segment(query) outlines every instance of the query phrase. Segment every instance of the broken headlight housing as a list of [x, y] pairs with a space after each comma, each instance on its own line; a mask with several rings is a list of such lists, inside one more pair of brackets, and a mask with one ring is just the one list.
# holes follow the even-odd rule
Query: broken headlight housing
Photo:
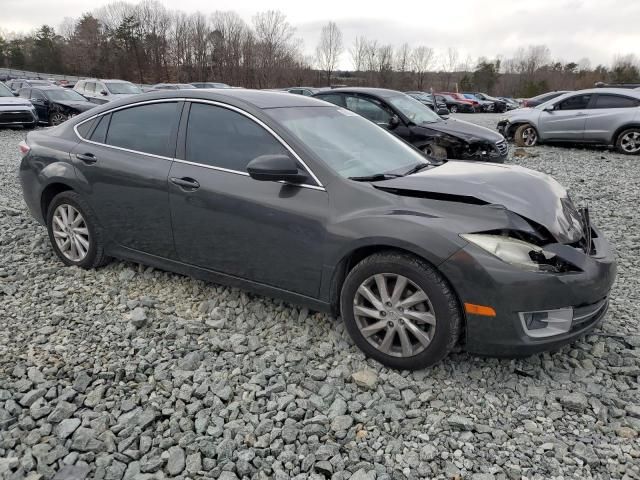
[[560, 268], [566, 264], [554, 254], [546, 251], [541, 247], [519, 239], [499, 235], [483, 234], [462, 234], [461, 237], [497, 257], [503, 261], [528, 271], [551, 272], [565, 271], [565, 268]]

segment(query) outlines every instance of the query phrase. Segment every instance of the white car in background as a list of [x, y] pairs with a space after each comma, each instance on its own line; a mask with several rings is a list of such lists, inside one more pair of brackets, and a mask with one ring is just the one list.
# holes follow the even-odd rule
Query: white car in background
[[618, 88], [596, 88], [566, 93], [535, 107], [512, 110], [498, 122], [498, 130], [506, 139], [513, 139], [518, 146], [530, 147], [544, 142], [561, 142], [606, 145], [614, 146], [618, 152], [625, 154], [640, 154], [640, 91]]
[[34, 106], [30, 101], [22, 98], [17, 98], [14, 94], [4, 83], [0, 82], [0, 127], [5, 126], [22, 126], [26, 128], [35, 128], [38, 122], [37, 114]]
[[92, 103], [101, 104], [133, 95], [143, 93], [140, 87], [128, 81], [112, 79], [110, 80], [86, 79], [78, 81], [74, 87], [74, 90], [82, 95]]

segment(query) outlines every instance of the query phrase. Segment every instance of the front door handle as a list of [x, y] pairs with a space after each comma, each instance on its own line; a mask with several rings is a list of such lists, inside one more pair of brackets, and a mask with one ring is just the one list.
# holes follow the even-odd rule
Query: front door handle
[[194, 179], [189, 177], [185, 177], [181, 178], [171, 177], [170, 181], [176, 185], [188, 190], [193, 190], [197, 189], [201, 186], [198, 181]]
[[76, 158], [82, 161], [87, 164], [92, 164], [97, 162], [97, 158], [94, 154], [88, 153], [84, 153], [86, 154], [76, 154]]

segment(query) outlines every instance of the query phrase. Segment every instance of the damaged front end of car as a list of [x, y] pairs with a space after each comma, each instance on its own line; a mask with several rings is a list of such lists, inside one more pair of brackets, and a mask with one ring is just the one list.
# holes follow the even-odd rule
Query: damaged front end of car
[[460, 138], [449, 135], [442, 135], [436, 139], [436, 144], [446, 149], [448, 157], [452, 159], [482, 161], [497, 163], [504, 163], [508, 154], [508, 147], [507, 142], [503, 139], [494, 142], [479, 138]]

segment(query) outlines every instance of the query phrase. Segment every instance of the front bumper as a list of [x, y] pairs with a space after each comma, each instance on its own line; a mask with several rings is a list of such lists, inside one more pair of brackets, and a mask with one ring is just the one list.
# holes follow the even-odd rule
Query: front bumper
[[16, 125], [35, 124], [38, 120], [37, 116], [33, 110], [29, 109], [15, 109], [10, 108], [6, 109], [0, 109], [0, 125]]
[[498, 122], [497, 126], [497, 130], [503, 137], [508, 138], [507, 134], [508, 132], [509, 122], [506, 120], [502, 120]]
[[[570, 246], [559, 244], [544, 247], [576, 265], [581, 271], [566, 273], [545, 273], [524, 271], [503, 262], [494, 256], [471, 244], [458, 251], [440, 267], [443, 274], [449, 279], [457, 293], [462, 304], [467, 303], [490, 306], [496, 311], [495, 317], [466, 314], [465, 349], [472, 353], [495, 356], [519, 357], [557, 348], [575, 340], [601, 323], [607, 310], [609, 294], [616, 276], [616, 265], [608, 242], [594, 229], [597, 235], [593, 240], [596, 251], [596, 255], [590, 256]], [[573, 318], [569, 331], [548, 337], [538, 338], [528, 335], [521, 317], [521, 312], [535, 312], [567, 308], [573, 308]]]

